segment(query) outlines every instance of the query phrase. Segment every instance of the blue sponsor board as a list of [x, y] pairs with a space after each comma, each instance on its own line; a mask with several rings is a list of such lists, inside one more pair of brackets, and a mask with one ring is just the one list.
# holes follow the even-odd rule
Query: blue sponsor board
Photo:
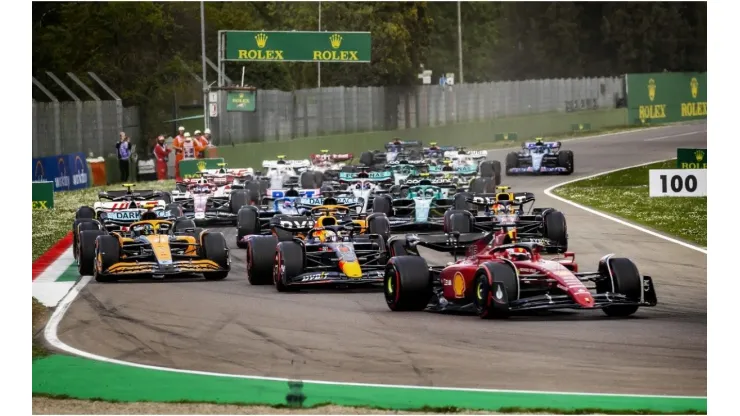
[[83, 152], [69, 154], [52, 156], [32, 159], [33, 171], [32, 181], [49, 181], [54, 183], [54, 192], [87, 188], [89, 185], [89, 174], [88, 165]]

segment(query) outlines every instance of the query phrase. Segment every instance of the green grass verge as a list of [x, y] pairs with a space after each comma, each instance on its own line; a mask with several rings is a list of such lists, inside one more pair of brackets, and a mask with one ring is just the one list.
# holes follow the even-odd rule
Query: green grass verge
[[47, 308], [35, 298], [32, 297], [32, 358], [34, 359], [43, 357], [48, 355], [49, 353], [40, 343], [36, 341], [35, 336], [36, 332], [44, 326], [47, 318], [48, 312]]
[[653, 198], [649, 197], [649, 180], [648, 171], [652, 169], [675, 169], [675, 159], [635, 168], [628, 169], [573, 183], [553, 190], [555, 194], [601, 211], [606, 212], [675, 236], [706, 248], [707, 240], [706, 228], [707, 224], [707, 197], [671, 197]]
[[[122, 189], [120, 185], [112, 185], [103, 187], [94, 187], [78, 190], [54, 193], [54, 210], [32, 210], [32, 258], [33, 262], [41, 255], [69, 232], [70, 232], [73, 224], [75, 211], [82, 205], [92, 205], [97, 199], [98, 192], [108, 189], [115, 190]], [[157, 181], [137, 183], [135, 189], [174, 190], [174, 179], [165, 181]]]

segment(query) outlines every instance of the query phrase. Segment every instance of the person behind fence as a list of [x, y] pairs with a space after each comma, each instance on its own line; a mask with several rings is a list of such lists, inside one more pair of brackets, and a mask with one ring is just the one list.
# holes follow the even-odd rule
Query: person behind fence
[[157, 142], [154, 147], [154, 153], [156, 160], [156, 164], [157, 180], [163, 180], [167, 179], [167, 167], [168, 157], [172, 150], [173, 149], [168, 148], [166, 144], [164, 134], [157, 137]]
[[183, 158], [183, 151], [182, 144], [185, 139], [184, 132], [185, 134], [185, 128], [181, 125], [178, 130], [178, 134], [173, 141], [172, 146], [175, 151], [175, 176], [178, 181], [181, 180], [179, 163]]
[[199, 140], [195, 139], [191, 137], [189, 132], [185, 132], [185, 139], [182, 143], [183, 155], [183, 160], [195, 159], [198, 153], [204, 149]]
[[198, 142], [203, 149], [203, 151], [198, 152], [197, 157], [197, 158], [201, 159], [205, 158], [205, 150], [208, 146], [208, 142], [207, 140], [200, 130], [196, 130], [194, 134], [195, 135], [195, 139], [194, 140]]
[[120, 132], [119, 136], [119, 140], [116, 144], [117, 153], [119, 161], [120, 178], [122, 182], [128, 181], [129, 173], [129, 160], [131, 152], [131, 148], [130, 139], [124, 132]]

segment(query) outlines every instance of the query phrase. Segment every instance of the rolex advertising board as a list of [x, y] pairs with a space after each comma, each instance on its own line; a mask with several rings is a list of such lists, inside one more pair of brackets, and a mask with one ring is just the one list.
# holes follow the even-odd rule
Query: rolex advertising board
[[181, 177], [185, 179], [195, 178], [198, 177], [198, 172], [207, 169], [216, 169], [220, 168], [219, 164], [225, 163], [223, 158], [207, 158], [205, 159], [197, 159], [181, 160], [179, 163]]
[[330, 32], [272, 31], [225, 31], [225, 61], [319, 62], [368, 63], [371, 59], [371, 37], [370, 32]]
[[628, 74], [626, 79], [628, 116], [630, 124], [646, 124], [667, 123], [703, 119], [707, 117], [707, 81], [706, 73], [646, 73], [644, 74]]

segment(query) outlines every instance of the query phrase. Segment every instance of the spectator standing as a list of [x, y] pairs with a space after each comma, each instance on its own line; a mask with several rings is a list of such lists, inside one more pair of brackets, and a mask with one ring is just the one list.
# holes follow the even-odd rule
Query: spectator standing
[[180, 172], [179, 162], [183, 159], [183, 144], [185, 140], [185, 136], [184, 127], [180, 126], [178, 130], [179, 130], [179, 134], [174, 138], [172, 146], [175, 151], [175, 175], [177, 181], [181, 181]]
[[164, 136], [160, 135], [157, 139], [154, 149], [154, 153], [156, 160], [156, 164], [157, 180], [163, 180], [167, 179], [167, 167], [168, 157], [172, 150], [172, 149], [167, 147]]
[[130, 139], [124, 132], [120, 132], [119, 136], [119, 140], [116, 144], [117, 153], [119, 161], [119, 167], [121, 179], [122, 182], [127, 182], [129, 178], [129, 161], [131, 153], [131, 148]]

